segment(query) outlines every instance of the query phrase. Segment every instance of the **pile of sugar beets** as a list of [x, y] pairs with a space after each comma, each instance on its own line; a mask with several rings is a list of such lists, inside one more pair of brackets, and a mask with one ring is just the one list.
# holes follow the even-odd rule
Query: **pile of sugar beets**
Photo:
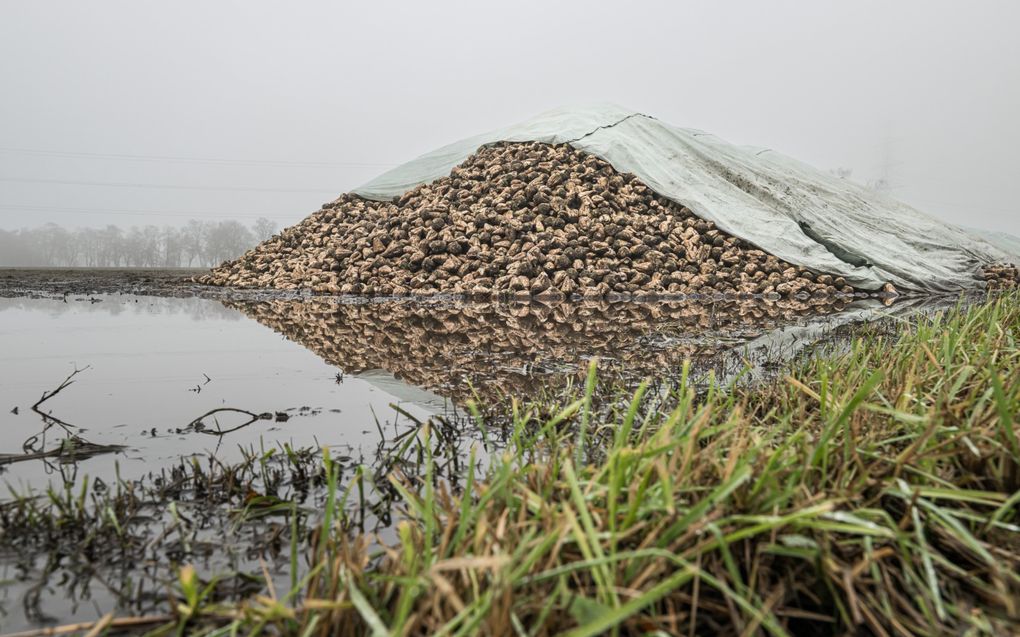
[[[618, 173], [605, 161], [565, 144], [500, 143], [484, 147], [445, 177], [414, 188], [395, 201], [377, 202], [347, 194], [243, 255], [195, 279], [199, 283], [245, 288], [307, 289], [324, 294], [399, 295], [453, 294], [557, 300], [569, 297], [664, 297], [699, 294], [806, 298], [858, 292], [842, 278], [813, 272], [786, 262], [724, 232], [681, 205], [659, 196], [632, 175]], [[1015, 267], [986, 269], [985, 278], [991, 286], [1017, 280]], [[895, 293], [890, 283], [883, 292]]]

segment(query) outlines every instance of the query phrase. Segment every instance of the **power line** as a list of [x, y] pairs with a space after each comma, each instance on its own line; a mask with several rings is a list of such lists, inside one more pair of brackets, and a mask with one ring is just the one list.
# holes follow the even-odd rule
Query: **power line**
[[352, 162], [330, 162], [221, 158], [206, 158], [163, 155], [148, 155], [117, 153], [95, 153], [68, 151], [60, 151], [7, 147], [0, 147], [0, 152], [38, 156], [131, 161], [197, 163], [212, 164], [266, 166], [301, 167], [344, 167], [389, 168], [397, 165], [390, 163]]
[[109, 209], [103, 208], [84, 208], [49, 206], [0, 204], [0, 210], [25, 211], [36, 211], [75, 214], [121, 215], [128, 216], [162, 216], [204, 218], [222, 218], [226, 219], [243, 218], [251, 218], [255, 219], [263, 217], [271, 219], [286, 219], [292, 215], [273, 213], [249, 213], [227, 214], [220, 212], [186, 211], [174, 210]]
[[51, 184], [133, 188], [168, 189], [182, 190], [225, 191], [281, 192], [296, 193], [329, 193], [336, 194], [336, 190], [317, 189], [277, 188], [265, 187], [211, 186], [120, 182], [112, 182], [31, 178], [22, 178], [0, 177], [0, 182]]

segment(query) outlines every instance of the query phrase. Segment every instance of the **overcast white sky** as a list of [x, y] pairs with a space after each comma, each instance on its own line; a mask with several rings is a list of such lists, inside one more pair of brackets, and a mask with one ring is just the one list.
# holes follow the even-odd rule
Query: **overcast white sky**
[[624, 2], [595, 1], [430, 2], [89, 1], [0, 0], [0, 228], [34, 226], [51, 220], [66, 225], [180, 223], [190, 217], [252, 220], [261, 214], [289, 226], [326, 201], [395, 165], [448, 142], [515, 122], [554, 107], [596, 101], [611, 101], [677, 125], [708, 130], [732, 142], [770, 147], [824, 169], [850, 167], [859, 182], [887, 175], [898, 198], [950, 221], [1020, 234], [1020, 2], [987, 0]]

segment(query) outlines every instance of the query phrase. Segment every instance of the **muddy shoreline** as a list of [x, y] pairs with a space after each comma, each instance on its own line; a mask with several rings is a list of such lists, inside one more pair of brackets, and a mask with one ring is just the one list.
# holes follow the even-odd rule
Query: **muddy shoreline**
[[52, 298], [109, 294], [131, 294], [143, 296], [221, 298], [258, 298], [258, 291], [235, 295], [233, 290], [216, 288], [193, 283], [191, 278], [207, 270], [198, 268], [176, 269], [144, 269], [122, 268], [97, 269], [89, 268], [0, 268], [0, 298], [28, 297], [33, 298]]

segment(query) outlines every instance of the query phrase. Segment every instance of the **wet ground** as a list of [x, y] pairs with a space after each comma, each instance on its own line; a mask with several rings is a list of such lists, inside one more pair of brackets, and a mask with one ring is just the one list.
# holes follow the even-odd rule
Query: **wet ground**
[[[463, 408], [469, 399], [495, 407], [507, 400], [556, 395], [581, 379], [589, 360], [598, 357], [604, 382], [628, 385], [650, 376], [673, 378], [687, 359], [699, 375], [731, 376], [750, 364], [754, 375], [764, 375], [845, 323], [914, 310], [915, 304], [905, 301], [888, 308], [877, 300], [797, 301], [697, 299], [680, 302], [507, 304], [444, 299], [419, 300], [331, 298], [272, 292], [236, 292], [189, 283], [190, 271], [56, 270], [0, 270], [0, 479], [11, 491], [0, 498], [0, 511], [10, 527], [0, 533], [0, 630], [9, 631], [56, 622], [93, 619], [114, 607], [131, 612], [159, 611], [167, 596], [134, 594], [138, 572], [145, 570], [150, 589], [166, 588], [170, 561], [195, 559], [196, 550], [183, 538], [175, 553], [150, 537], [182, 525], [167, 505], [192, 506], [191, 517], [205, 515], [196, 489], [168, 494], [166, 483], [193, 484], [182, 477], [193, 457], [213, 468], [247, 462], [270, 451], [328, 448], [348, 468], [368, 466], [383, 480], [393, 461], [385, 450], [420, 421], [437, 414], [466, 441], [479, 438]], [[50, 544], [69, 543], [59, 550], [31, 537], [23, 502], [52, 488], [57, 493], [77, 492], [84, 485], [164, 485], [147, 493], [150, 507], [137, 531], [142, 552], [119, 563], [117, 573], [128, 585], [110, 585], [110, 575], [94, 563], [77, 561], [74, 534], [56, 534]], [[236, 574], [252, 568], [260, 552], [252, 549], [275, 527], [236, 524], [236, 502], [225, 497], [220, 521], [191, 525], [190, 542], [212, 544], [202, 556], [207, 567]], [[302, 487], [300, 502], [316, 508], [315, 490], [289, 480], [303, 460], [290, 458], [275, 479], [266, 476], [265, 464], [253, 463], [248, 488], [278, 495]], [[385, 531], [390, 522], [382, 512], [361, 513], [360, 523]]]

